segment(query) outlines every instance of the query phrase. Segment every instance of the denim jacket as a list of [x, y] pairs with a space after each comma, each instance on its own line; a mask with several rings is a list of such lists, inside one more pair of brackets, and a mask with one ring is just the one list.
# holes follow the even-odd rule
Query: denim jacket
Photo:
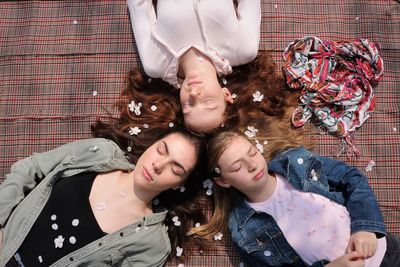
[[[356, 168], [350, 166], [341, 161], [336, 160], [316, 155], [301, 147], [285, 150], [270, 161], [268, 167], [269, 171], [279, 174], [287, 179], [290, 184], [299, 190], [319, 194], [346, 207], [350, 214], [351, 226], [351, 232], [364, 231], [374, 232], [380, 237], [385, 234], [385, 225], [375, 196], [364, 175]], [[294, 249], [290, 246], [273, 217], [268, 214], [256, 211], [247, 205], [241, 196], [236, 197], [234, 206], [229, 217], [229, 228], [233, 241], [241, 256], [250, 266], [306, 266]], [[325, 258], [313, 263], [312, 267], [323, 266], [328, 262]]]
[[[0, 266], [4, 266], [17, 251], [23, 241], [45, 205], [53, 186], [55, 177], [70, 177], [82, 172], [106, 172], [116, 170], [132, 170], [135, 166], [128, 162], [123, 152], [116, 143], [106, 139], [95, 138], [70, 143], [47, 152], [34, 154], [33, 156], [20, 160], [13, 165], [10, 172], [0, 187], [0, 227], [3, 234], [3, 242], [0, 252]], [[140, 266], [144, 267], [151, 266], [163, 266], [169, 254], [171, 247], [166, 227], [163, 222], [166, 216], [166, 211], [148, 215], [135, 222], [112, 233], [106, 235], [67, 255], [55, 262], [50, 266]]]

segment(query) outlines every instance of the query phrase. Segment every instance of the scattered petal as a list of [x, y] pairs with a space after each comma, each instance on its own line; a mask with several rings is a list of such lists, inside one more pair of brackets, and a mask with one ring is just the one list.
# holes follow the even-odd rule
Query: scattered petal
[[372, 171], [372, 168], [377, 164], [372, 160], [371, 159], [365, 168], [365, 171], [368, 172]]
[[397, 132], [397, 129], [398, 128], [394, 127], [392, 128], [394, 132]]
[[51, 227], [53, 230], [57, 230], [58, 229], [58, 225], [55, 223], [53, 223]]
[[51, 217], [51, 220], [54, 221], [56, 220], [57, 216], [53, 214]]
[[100, 204], [96, 205], [96, 209], [100, 211], [105, 210], [107, 207], [108, 206], [104, 203], [98, 203]]
[[182, 248], [178, 246], [177, 245], [176, 252], [176, 256], [179, 257], [181, 256], [183, 252], [183, 248]]
[[59, 235], [55, 240], [54, 238], [55, 248], [61, 248], [63, 247], [63, 243], [65, 239], [64, 239], [62, 235]]
[[181, 224], [181, 222], [179, 221], [175, 221], [174, 224], [176, 226], [180, 226]]
[[312, 169], [311, 172], [312, 179], [313, 181], [317, 181], [318, 179], [317, 175], [314, 169]]
[[264, 145], [268, 144], [268, 140], [265, 140], [263, 143]]
[[142, 130], [138, 127], [137, 126], [133, 127], [130, 127], [129, 134], [132, 135], [138, 135], [141, 131]]
[[157, 110], [157, 106], [156, 105], [152, 105], [151, 108], [152, 111], [156, 111]]
[[264, 152], [263, 145], [259, 143], [258, 144], [257, 142], [256, 147], [260, 153], [263, 153]]
[[75, 244], [76, 242], [76, 238], [73, 236], [72, 235], [69, 239], [69, 241], [71, 244]]
[[278, 5], [276, 4], [274, 4], [274, 8], [277, 9], [278, 7]]
[[79, 225], [79, 219], [75, 219], [72, 221], [72, 225], [76, 227], [77, 226]]
[[264, 95], [259, 92], [261, 91], [257, 91], [252, 95], [253, 97], [253, 102], [261, 102], [263, 100], [264, 96]]
[[257, 132], [258, 132], [258, 128], [257, 130], [256, 128], [252, 126], [248, 126], [246, 132], [245, 130], [245, 135], [250, 138], [251, 138], [255, 137]]
[[132, 150], [132, 149], [129, 145], [127, 148], [128, 153], [129, 152], [133, 151]]
[[358, 15], [355, 19], [355, 21], [358, 21], [359, 19]]
[[196, 227], [200, 227], [201, 224], [200, 223], [196, 223], [195, 226]]
[[214, 240], [222, 240], [223, 234], [219, 232], [219, 234], [218, 232], [215, 236], [214, 234]]
[[178, 216], [174, 216], [172, 219], [173, 222], [174, 220], [174, 222], [179, 220], [179, 217]]
[[169, 125], [170, 128], [174, 127], [174, 123], [172, 122], [170, 122]]
[[180, 187], [180, 191], [181, 193], [185, 192], [185, 187], [183, 186]]
[[212, 195], [212, 190], [210, 189], [209, 188], [206, 192], [207, 195], [210, 196]]
[[271, 251], [268, 250], [264, 252], [264, 255], [268, 257], [272, 255]]
[[224, 78], [222, 78], [222, 83], [225, 85], [227, 85], [227, 80]]
[[97, 96], [98, 94], [98, 93], [95, 89], [92, 93], [93, 96]]
[[206, 188], [211, 189], [213, 186], [213, 181], [212, 183], [211, 179], [206, 179], [208, 180], [203, 181], [203, 188]]
[[221, 172], [219, 167], [215, 167], [215, 169], [214, 169], [217, 174], [220, 174]]
[[99, 146], [95, 145], [95, 146], [90, 147], [89, 150], [91, 152], [95, 152], [99, 150]]
[[73, 20], [73, 24], [75, 25], [79, 23], [78, 22], [77, 20]]
[[297, 160], [298, 164], [302, 165], [304, 162], [303, 158], [298, 158]]
[[39, 255], [38, 258], [39, 263], [42, 263], [43, 261], [43, 259], [41, 255]]
[[149, 128], [149, 125], [147, 124], [143, 124], [143, 128], [145, 128], [145, 129]]
[[237, 94], [234, 93], [231, 95], [232, 99], [236, 99], [237, 98]]
[[142, 113], [141, 112], [140, 108], [142, 107], [142, 103], [139, 102], [137, 105], [134, 101], [131, 101], [128, 105], [128, 107], [130, 111], [136, 113], [134, 114], [138, 116]]

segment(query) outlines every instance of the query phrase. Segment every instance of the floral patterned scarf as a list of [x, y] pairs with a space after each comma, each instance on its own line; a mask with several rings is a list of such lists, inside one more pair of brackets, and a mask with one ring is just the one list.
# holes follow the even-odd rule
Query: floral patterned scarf
[[295, 127], [301, 127], [312, 118], [316, 118], [325, 130], [343, 139], [344, 143], [349, 145], [352, 151], [359, 157], [359, 152], [354, 145], [354, 131], [361, 126], [374, 110], [375, 104], [375, 99], [371, 84], [375, 84], [382, 79], [383, 71], [383, 62], [379, 52], [379, 45], [364, 39], [357, 39], [353, 41], [339, 41], [335, 42], [323, 40], [313, 36], [293, 41], [284, 51], [284, 71], [288, 84], [291, 88], [301, 90], [300, 105], [292, 115], [292, 122]]

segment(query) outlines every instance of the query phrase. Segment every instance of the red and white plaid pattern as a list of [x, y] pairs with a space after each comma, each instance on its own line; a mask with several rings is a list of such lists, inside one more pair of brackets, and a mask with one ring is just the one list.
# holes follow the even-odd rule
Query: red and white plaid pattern
[[[25, 1], [0, 2], [0, 181], [14, 162], [35, 152], [46, 151], [70, 141], [91, 137], [89, 126], [97, 117], [106, 116], [106, 109], [115, 112], [112, 107], [124, 84], [124, 78], [130, 68], [138, 65], [139, 60], [134, 41], [125, 0], [103, 1]], [[274, 58], [280, 67], [283, 63], [282, 54], [286, 46], [294, 40], [306, 36], [314, 35], [326, 40], [336, 40], [366, 38], [380, 43], [382, 56], [385, 63], [385, 72], [383, 80], [374, 90], [376, 98], [376, 110], [357, 132], [356, 144], [363, 156], [359, 159], [340, 158], [363, 170], [372, 159], [376, 164], [371, 171], [366, 173], [378, 199], [389, 231], [399, 236], [400, 232], [400, 85], [400, 3], [396, 1], [375, 0], [301, 1], [270, 1], [264, 0], [262, 4], [262, 18], [261, 49], [274, 49]], [[217, 241], [217, 248], [202, 255], [198, 252], [185, 262], [185, 266], [239, 266], [240, 259], [231, 245], [225, 246], [222, 241]], [[328, 135], [318, 136], [319, 143], [315, 151], [331, 157], [340, 151], [340, 140]], [[167, 266], [177, 266], [174, 262]]]

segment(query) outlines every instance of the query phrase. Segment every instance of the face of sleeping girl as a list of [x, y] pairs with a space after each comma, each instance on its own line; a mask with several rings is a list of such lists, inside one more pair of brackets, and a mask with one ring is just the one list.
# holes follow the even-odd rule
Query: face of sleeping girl
[[228, 102], [232, 103], [233, 101], [229, 89], [221, 87], [215, 74], [213, 75], [203, 71], [191, 71], [185, 78], [181, 87], [180, 94], [180, 100], [184, 117], [185, 125], [192, 130], [196, 132], [209, 132], [212, 130], [221, 126], [225, 119], [225, 110]]
[[249, 142], [247, 138], [236, 133], [235, 135], [221, 139], [218, 143], [220, 151], [220, 155], [217, 161], [217, 168], [219, 169], [220, 175], [214, 181], [220, 186], [227, 188], [232, 186], [241, 192], [244, 193], [251, 202], [258, 202], [264, 200], [266, 196], [270, 193], [270, 190], [274, 188], [273, 184], [274, 184], [273, 178], [270, 174], [269, 176], [267, 163], [263, 156], [254, 145]]
[[145, 151], [137, 161], [134, 173], [134, 179], [135, 187], [147, 191], [158, 193], [183, 184], [197, 162], [197, 157], [196, 144], [186, 136], [181, 133], [171, 133], [156, 142]]

